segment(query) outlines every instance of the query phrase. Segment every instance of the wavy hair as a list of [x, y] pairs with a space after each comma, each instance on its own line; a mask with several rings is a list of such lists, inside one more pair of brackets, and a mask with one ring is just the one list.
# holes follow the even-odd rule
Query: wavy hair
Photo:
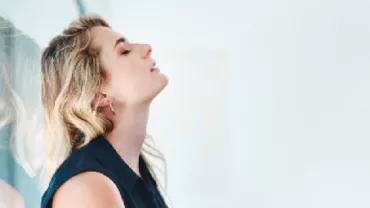
[[[89, 143], [92, 139], [101, 134], [107, 133], [113, 129], [113, 123], [104, 117], [100, 109], [95, 106], [91, 106], [91, 101], [102, 86], [105, 79], [105, 74], [101, 68], [98, 54], [90, 49], [91, 35], [90, 29], [97, 26], [101, 26], [110, 28], [109, 24], [99, 16], [94, 14], [87, 14], [74, 21], [59, 35], [51, 40], [49, 44], [43, 52], [41, 60], [42, 84], [42, 102], [44, 109], [46, 133], [46, 140], [47, 158], [44, 166], [43, 177], [48, 181], [62, 162], [66, 159], [73, 149], [82, 147]], [[146, 139], [143, 146], [142, 155], [146, 154], [159, 159], [165, 164], [163, 155]], [[154, 177], [158, 180], [152, 166], [146, 160], [151, 171]]]
[[42, 120], [41, 97], [40, 89], [41, 83], [40, 62], [41, 50], [34, 40], [19, 30], [9, 21], [0, 16], [0, 131], [1, 139], [0, 148], [10, 148], [17, 162], [22, 165], [27, 173], [32, 176], [36, 174], [36, 170], [40, 167], [40, 158], [43, 156], [39, 154], [42, 146], [34, 147], [35, 142], [41, 141]]

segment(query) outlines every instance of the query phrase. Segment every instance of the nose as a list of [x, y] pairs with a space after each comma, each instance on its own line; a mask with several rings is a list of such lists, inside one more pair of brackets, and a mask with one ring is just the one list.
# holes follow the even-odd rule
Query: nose
[[143, 51], [144, 57], [145, 58], [149, 58], [152, 52], [152, 47], [148, 44], [143, 44], [143, 47], [144, 51], [143, 49], [144, 53]]

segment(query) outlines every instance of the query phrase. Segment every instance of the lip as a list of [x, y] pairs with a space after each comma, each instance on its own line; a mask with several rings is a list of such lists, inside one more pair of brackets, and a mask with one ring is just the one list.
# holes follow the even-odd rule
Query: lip
[[158, 71], [160, 70], [156, 67], [152, 67], [150, 70], [150, 72], [153, 72]]
[[150, 72], [158, 71], [159, 70], [156, 66], [156, 61], [153, 60], [153, 63], [151, 69], [150, 67]]

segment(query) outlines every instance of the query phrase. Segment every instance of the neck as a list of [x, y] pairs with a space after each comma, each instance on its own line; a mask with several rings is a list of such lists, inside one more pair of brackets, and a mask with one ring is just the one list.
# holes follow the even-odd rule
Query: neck
[[112, 118], [114, 125], [113, 130], [105, 135], [107, 139], [112, 145], [121, 157], [136, 174], [140, 177], [139, 166], [139, 159], [141, 151], [146, 135], [146, 130], [148, 118], [149, 107], [126, 107], [123, 109], [115, 108], [115, 114]]

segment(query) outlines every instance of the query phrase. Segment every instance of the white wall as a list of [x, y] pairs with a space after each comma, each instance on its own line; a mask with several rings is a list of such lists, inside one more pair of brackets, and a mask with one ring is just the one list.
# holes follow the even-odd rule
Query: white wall
[[[370, 16], [370, 2], [363, 0], [336, 0], [291, 1], [287, 0], [235, 1], [188, 0], [184, 1], [157, 0], [125, 1], [86, 1], [90, 9], [105, 16], [112, 25], [132, 41], [145, 41], [152, 44], [158, 64], [171, 80], [169, 86], [154, 103], [149, 129], [168, 159], [169, 173], [169, 194], [175, 207], [242, 207], [265, 208], [328, 208], [369, 207], [370, 181], [370, 107]], [[13, 1], [0, 9], [43, 46], [78, 14], [70, 1]]]

